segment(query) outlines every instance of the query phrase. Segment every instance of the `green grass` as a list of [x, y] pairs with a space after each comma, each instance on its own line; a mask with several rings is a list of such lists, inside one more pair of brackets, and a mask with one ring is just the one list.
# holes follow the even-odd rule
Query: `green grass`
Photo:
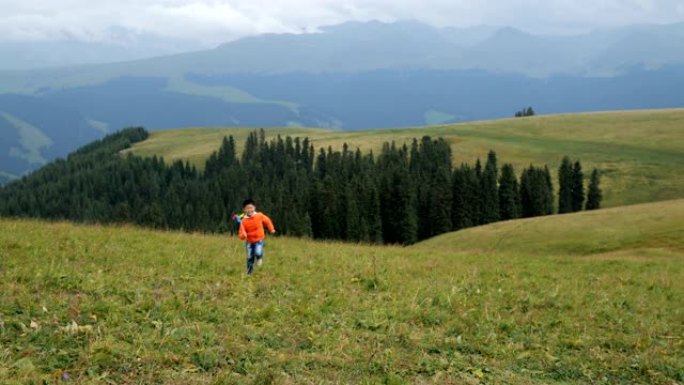
[[[454, 164], [473, 163], [478, 158], [485, 160], [488, 150], [496, 150], [500, 161], [513, 163], [518, 172], [532, 163], [538, 165], [548, 164], [555, 174], [564, 154], [580, 159], [588, 177], [592, 168], [599, 168], [603, 174], [604, 206], [609, 207], [673, 199], [684, 197], [684, 109], [672, 110], [653, 110], [554, 115], [416, 128], [344, 132], [336, 131], [281, 128], [266, 130], [269, 139], [278, 134], [296, 136], [309, 136], [316, 147], [329, 146], [340, 150], [344, 141], [353, 149], [379, 151], [383, 142], [394, 140], [400, 144], [425, 135], [444, 138], [452, 145]], [[250, 129], [220, 128], [190, 128], [175, 130], [154, 132], [148, 140], [133, 147], [132, 152], [142, 156], [160, 155], [169, 160], [181, 159], [187, 160], [201, 168], [209, 155], [219, 147], [223, 136], [234, 135], [240, 147]]]
[[[521, 384], [618, 383], [671, 384], [684, 382], [684, 200], [503, 223], [450, 234], [407, 248], [355, 245], [285, 238], [269, 238], [264, 266], [250, 278], [244, 277], [243, 245], [235, 237], [161, 232], [128, 227], [91, 226], [4, 219], [0, 226], [0, 383], [57, 383], [66, 371], [77, 384], [229, 384], [304, 384], [337, 383], [384, 384]], [[505, 242], [494, 243], [506, 232]]]
[[299, 106], [295, 103], [291, 102], [262, 100], [244, 91], [234, 87], [226, 86], [204, 86], [193, 83], [179, 76], [169, 79], [166, 89], [168, 91], [191, 95], [217, 98], [229, 103], [275, 104], [287, 108], [297, 114]]
[[674, 200], [661, 202], [628, 206], [547, 217], [541, 217], [499, 222], [493, 224], [440, 235], [427, 240], [416, 246], [429, 250], [436, 249], [464, 250], [476, 254], [521, 253], [527, 255], [608, 255], [639, 249], [645, 252], [651, 247], [661, 248], [671, 248], [678, 253], [684, 252], [684, 200]]
[[[224, 137], [232, 134], [236, 139], [237, 150], [241, 152], [248, 134], [255, 130], [251, 128], [235, 128], [229, 129], [206, 127], [200, 127], [191, 129], [184, 129], [152, 132], [147, 140], [136, 144], [130, 151], [135, 155], [146, 157], [161, 156], [168, 161], [182, 160], [188, 161], [202, 170], [206, 160], [210, 154], [218, 149]], [[267, 137], [271, 138], [280, 133], [295, 136], [311, 136], [318, 133], [326, 133], [330, 131], [294, 128], [266, 129]]]

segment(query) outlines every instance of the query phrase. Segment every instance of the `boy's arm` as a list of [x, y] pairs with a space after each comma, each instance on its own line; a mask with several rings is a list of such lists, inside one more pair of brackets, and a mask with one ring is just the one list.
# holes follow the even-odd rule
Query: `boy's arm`
[[275, 229], [273, 224], [270, 218], [264, 214], [262, 214], [263, 216], [263, 221], [267, 228], [271, 234], [275, 233]]
[[244, 223], [242, 222], [240, 222], [238, 233], [239, 238], [243, 240], [247, 239], [247, 234], [244, 227]]

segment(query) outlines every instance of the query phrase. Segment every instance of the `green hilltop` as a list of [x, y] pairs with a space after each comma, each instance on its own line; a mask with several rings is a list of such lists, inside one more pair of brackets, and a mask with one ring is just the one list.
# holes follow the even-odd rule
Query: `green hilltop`
[[551, 220], [547, 217], [540, 217], [499, 222], [488, 225], [442, 234], [422, 242], [414, 247], [429, 250], [446, 250], [487, 255], [506, 254], [519, 254], [535, 256], [564, 255], [593, 256], [598, 255], [607, 256], [633, 253], [637, 250], [645, 255], [651, 255], [649, 250], [656, 250], [654, 256], [668, 249], [673, 255], [680, 255], [684, 246], [684, 200], [675, 200], [581, 212], [570, 215], [565, 214], [554, 216]]
[[[401, 129], [361, 131], [333, 131], [320, 129], [278, 128], [266, 129], [267, 138], [275, 135], [308, 136], [316, 148], [331, 146], [339, 150], [345, 142], [353, 149], [378, 152], [383, 142], [394, 141], [400, 144], [423, 136], [442, 137], [451, 144], [454, 165], [466, 162], [473, 164], [477, 158], [484, 160], [488, 151], [493, 149], [503, 162], [511, 162], [519, 173], [530, 164], [541, 165], [547, 164], [555, 173], [564, 155], [581, 160], [584, 170], [601, 169], [605, 206], [609, 207], [679, 198], [684, 195], [684, 109], [672, 109], [553, 115]], [[141, 156], [160, 156], [167, 160], [184, 159], [201, 168], [210, 154], [218, 149], [224, 136], [233, 135], [239, 147], [252, 129], [217, 128], [190, 128], [153, 132], [148, 140], [137, 144], [130, 151]]]
[[680, 337], [684, 305], [681, 256], [684, 249], [684, 200], [499, 223], [442, 236], [411, 247], [369, 246], [277, 237], [268, 239], [264, 266], [250, 278], [244, 277], [244, 246], [234, 237], [148, 230], [132, 227], [93, 226], [0, 219], [0, 378], [6, 383], [56, 383], [65, 378], [80, 384], [125, 383], [223, 384], [232, 383], [263, 384], [327, 383], [394, 384], [427, 383], [508, 384], [629, 383], [673, 384], [682, 381], [684, 344]]

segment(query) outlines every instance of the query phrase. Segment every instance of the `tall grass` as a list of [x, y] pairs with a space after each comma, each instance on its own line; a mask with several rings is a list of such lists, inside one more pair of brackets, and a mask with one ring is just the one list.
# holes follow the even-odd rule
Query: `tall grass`
[[[633, 383], [670, 384], [684, 382], [684, 280], [681, 238], [638, 243], [622, 242], [608, 254], [585, 249], [582, 244], [592, 240], [592, 227], [585, 227], [585, 237], [572, 237], [579, 246], [557, 245], [552, 252], [502, 245], [494, 251], [442, 240], [406, 248], [356, 245], [284, 238], [268, 238], [264, 265], [252, 278], [245, 277], [243, 245], [232, 237], [150, 231], [131, 227], [106, 227], [2, 219], [0, 231], [0, 383], [59, 383], [65, 379], [80, 384], [188, 384], [411, 383], [466, 384]], [[663, 212], [682, 212], [682, 200], [667, 208], [640, 211], [646, 234], [656, 234], [656, 218]], [[537, 219], [545, 222], [526, 235], [558, 228], [567, 215]], [[602, 226], [618, 225], [631, 212], [624, 208]], [[486, 226], [468, 236], [489, 241]]]

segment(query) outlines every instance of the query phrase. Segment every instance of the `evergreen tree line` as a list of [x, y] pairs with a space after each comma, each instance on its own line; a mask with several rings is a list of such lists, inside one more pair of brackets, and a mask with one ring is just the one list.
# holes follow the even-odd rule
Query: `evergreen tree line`
[[536, 114], [535, 113], [531, 106], [529, 106], [518, 111], [513, 115], [516, 117], [526, 117], [533, 116]]
[[[180, 160], [167, 165], [160, 157], [144, 158], [120, 154], [132, 144], [148, 137], [143, 128], [129, 128], [80, 149], [64, 160], [58, 160], [24, 178], [0, 189], [0, 214], [4, 216], [49, 218], [102, 223], [130, 223], [157, 228], [212, 232], [235, 231], [235, 225], [229, 222], [230, 215], [241, 210], [240, 203], [249, 196], [271, 217], [282, 234], [375, 243], [410, 244], [445, 232], [508, 219], [553, 214], [554, 192], [548, 167], [528, 166], [518, 179], [511, 163], [498, 167], [496, 154], [491, 150], [484, 165], [478, 159], [474, 166], [465, 163], [453, 168], [450, 145], [441, 138], [434, 140], [427, 136], [408, 145], [384, 144], [379, 154], [351, 151], [345, 143], [340, 152], [330, 148], [316, 150], [307, 138], [277, 137], [267, 142], [264, 130], [250, 132], [241, 155], [237, 153], [233, 136], [224, 138], [221, 147], [208, 158], [204, 172]], [[580, 210], [585, 199], [580, 162], [572, 166], [566, 156], [559, 170], [559, 213]], [[585, 204], [586, 209], [600, 208], [599, 173], [594, 169]]]

